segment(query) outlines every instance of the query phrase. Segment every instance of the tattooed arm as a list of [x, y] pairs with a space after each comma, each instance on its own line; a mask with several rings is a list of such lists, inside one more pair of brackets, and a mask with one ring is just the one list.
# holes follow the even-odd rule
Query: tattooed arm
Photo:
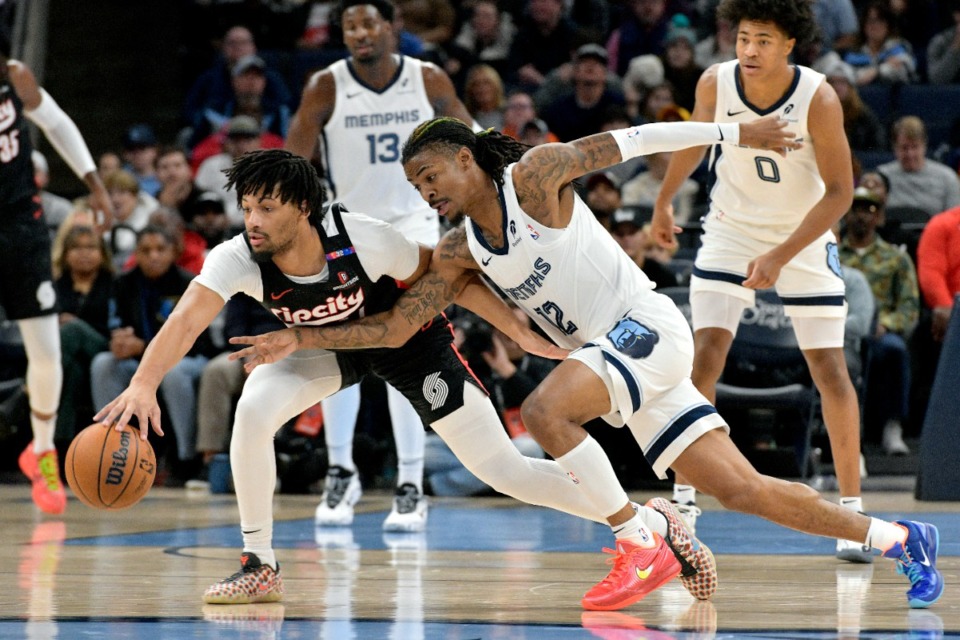
[[259, 365], [278, 361], [297, 350], [306, 349], [357, 349], [402, 346], [424, 325], [453, 302], [466, 286], [476, 268], [467, 248], [464, 230], [460, 227], [447, 233], [433, 252], [428, 270], [411, 285], [390, 310], [346, 323], [322, 327], [297, 326], [256, 336], [231, 337], [230, 343], [250, 345], [230, 355], [231, 360], [244, 359], [247, 372]]

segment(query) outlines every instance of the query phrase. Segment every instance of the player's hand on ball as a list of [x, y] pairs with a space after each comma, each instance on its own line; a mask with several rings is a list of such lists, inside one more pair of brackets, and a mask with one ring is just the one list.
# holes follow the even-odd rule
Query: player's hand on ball
[[229, 359], [233, 361], [243, 360], [245, 372], [249, 373], [257, 366], [276, 362], [295, 352], [299, 346], [299, 341], [296, 330], [291, 329], [283, 329], [256, 336], [243, 336], [230, 338], [229, 343], [237, 345], [250, 345], [230, 355]]
[[132, 417], [136, 417], [138, 421], [141, 441], [147, 439], [149, 425], [160, 436], [164, 435], [160, 423], [161, 413], [156, 395], [156, 389], [149, 389], [132, 382], [129, 387], [116, 398], [101, 409], [94, 417], [95, 421], [114, 427], [118, 431], [122, 431], [130, 421]]

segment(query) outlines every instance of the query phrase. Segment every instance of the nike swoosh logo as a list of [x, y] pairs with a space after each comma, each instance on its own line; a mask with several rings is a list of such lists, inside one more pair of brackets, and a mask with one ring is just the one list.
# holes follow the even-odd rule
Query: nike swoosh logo
[[728, 108], [727, 113], [727, 117], [731, 117], [742, 114], [742, 113], [746, 112], [746, 109], [735, 112], [731, 112]]
[[646, 580], [650, 575], [652, 571], [653, 565], [651, 565], [644, 569], [640, 569], [640, 567], [636, 567], [635, 570], [637, 577], [641, 580]]
[[483, 266], [487, 266], [490, 262], [492, 260], [492, 256], [491, 256], [481, 260]]
[[351, 93], [344, 94], [347, 99], [351, 99], [356, 97], [362, 95], [362, 91], [359, 92]]
[[925, 549], [922, 545], [919, 547], [923, 555], [922, 559], [918, 560], [921, 564], [928, 567], [931, 565]]
[[288, 289], [283, 291], [278, 294], [272, 293], [270, 294], [271, 300], [275, 301], [279, 300], [285, 295], [293, 290], [294, 289], [290, 288]]
[[718, 125], [719, 136], [720, 135], [719, 141], [723, 141], [724, 140], [724, 136], [722, 130]]

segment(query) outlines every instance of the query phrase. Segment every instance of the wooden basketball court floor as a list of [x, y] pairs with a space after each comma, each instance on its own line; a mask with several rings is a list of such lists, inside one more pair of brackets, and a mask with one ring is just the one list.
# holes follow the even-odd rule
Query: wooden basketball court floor
[[[315, 530], [312, 519], [318, 496], [276, 496], [275, 544], [287, 590], [283, 603], [228, 606], [204, 605], [200, 598], [205, 586], [237, 570], [241, 543], [234, 497], [156, 488], [137, 506], [121, 512], [98, 512], [71, 499], [64, 517], [43, 516], [31, 505], [28, 485], [1, 485], [0, 562], [0, 637], [39, 640], [86, 638], [270, 638], [427, 640], [595, 638], [614, 640], [649, 638], [932, 638], [960, 636], [960, 503], [917, 503], [908, 492], [864, 494], [867, 506], [880, 517], [925, 519], [939, 525], [942, 539], [939, 564], [948, 585], [943, 598], [930, 609], [911, 611], [905, 601], [906, 579], [896, 574], [892, 562], [878, 557], [873, 565], [848, 565], [833, 558], [833, 542], [791, 532], [752, 517], [729, 513], [704, 500], [705, 512], [698, 524], [700, 536], [716, 552], [721, 587], [711, 602], [698, 604], [675, 579], [634, 606], [615, 613], [585, 613], [578, 602], [584, 591], [607, 573], [601, 548], [612, 543], [608, 528], [541, 508], [530, 507], [506, 498], [433, 499], [426, 534], [384, 534], [381, 528], [390, 500], [384, 493], [364, 494], [352, 528]], [[630, 495], [641, 502], [653, 495], [643, 492]]]

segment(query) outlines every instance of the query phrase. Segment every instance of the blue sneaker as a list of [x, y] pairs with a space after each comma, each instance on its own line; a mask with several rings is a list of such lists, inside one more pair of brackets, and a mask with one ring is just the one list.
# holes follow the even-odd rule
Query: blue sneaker
[[897, 560], [897, 572], [906, 575], [912, 584], [907, 593], [908, 602], [911, 608], [925, 608], [935, 603], [942, 594], [944, 586], [942, 574], [935, 567], [939, 543], [939, 535], [937, 527], [931, 524], [904, 520], [895, 522], [906, 529], [908, 533], [905, 543], [897, 543], [882, 555]]

